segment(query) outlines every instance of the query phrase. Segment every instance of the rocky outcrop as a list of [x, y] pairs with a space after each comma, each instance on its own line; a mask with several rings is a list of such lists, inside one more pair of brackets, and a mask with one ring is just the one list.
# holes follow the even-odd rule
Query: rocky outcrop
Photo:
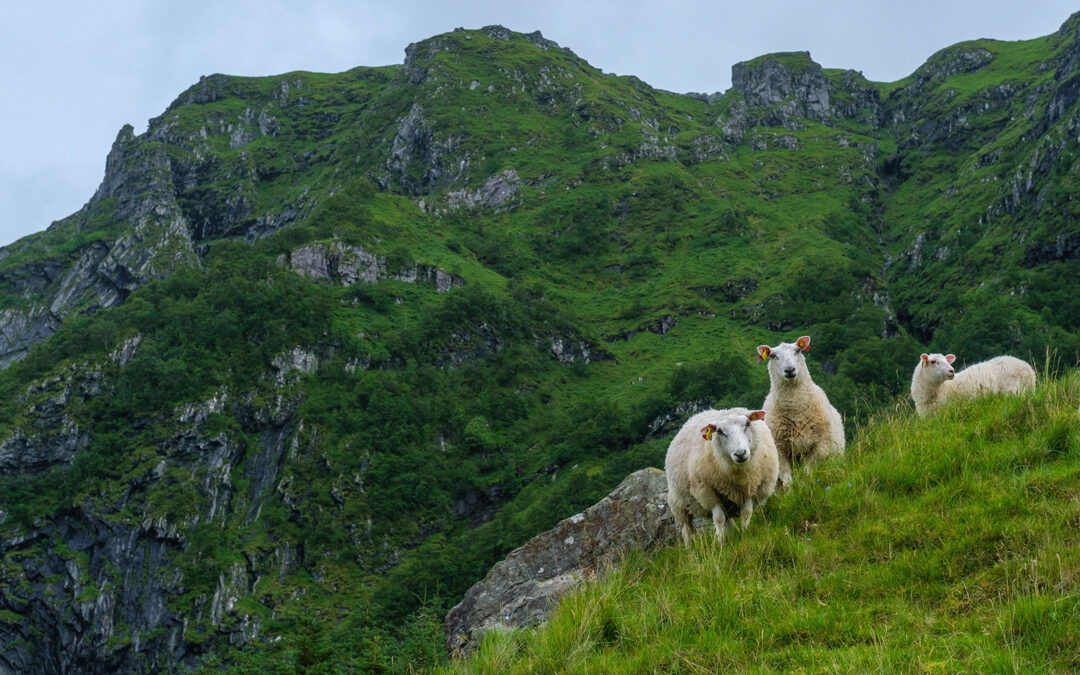
[[[0, 311], [0, 368], [22, 357], [29, 348], [53, 334], [71, 313], [96, 311], [121, 304], [132, 291], [181, 267], [199, 264], [206, 242], [226, 237], [254, 241], [307, 216], [317, 201], [301, 188], [289, 198], [260, 209], [258, 183], [310, 158], [311, 151], [299, 158], [282, 160], [277, 154], [252, 152], [246, 147], [257, 139], [278, 134], [282, 127], [282, 109], [303, 106], [304, 81], [296, 75], [282, 79], [274, 91], [252, 86], [250, 79], [216, 75], [205, 77], [178, 98], [163, 115], [150, 121], [147, 133], [137, 136], [130, 124], [121, 128], [107, 157], [104, 178], [84, 209], [52, 225], [45, 236], [64, 243], [65, 250], [51, 258], [0, 271], [0, 285], [20, 301]], [[201, 127], [192, 130], [189, 119], [180, 124], [182, 108], [213, 103], [232, 95], [249, 104], [237, 112], [206, 109]], [[306, 121], [308, 133], [325, 133], [334, 126], [333, 114]], [[21, 246], [41, 245], [30, 238], [0, 252], [0, 261]], [[223, 162], [219, 150], [224, 142], [237, 155]]]
[[732, 88], [745, 98], [750, 107], [767, 108], [780, 105], [781, 109], [766, 117], [768, 126], [782, 126], [784, 122], [799, 117], [803, 117], [823, 121], [830, 112], [828, 87], [821, 66], [812, 60], [808, 52], [792, 52], [767, 55], [749, 62], [739, 62], [732, 67]]
[[490, 631], [521, 628], [538, 624], [547, 618], [561, 596], [632, 550], [647, 549], [672, 540], [678, 535], [666, 503], [667, 478], [660, 469], [648, 468], [631, 474], [609, 495], [593, 506], [560, 522], [552, 529], [535, 537], [495, 565], [482, 580], [469, 589], [461, 602], [449, 611], [444, 622], [447, 649], [453, 655], [461, 655], [474, 649], [484, 634]]
[[[156, 456], [143, 472], [130, 479], [113, 504], [104, 494], [61, 511], [22, 530], [8, 527], [8, 536], [0, 541], [0, 572], [5, 584], [0, 599], [0, 672], [165, 672], [196, 667], [199, 656], [220, 637], [231, 645], [242, 646], [259, 636], [260, 618], [244, 611], [238, 600], [249, 596], [257, 576], [292, 571], [295, 555], [289, 543], [224, 567], [211, 560], [198, 560], [197, 566], [217, 565], [216, 585], [196, 591], [178, 559], [187, 553], [195, 533], [222, 529], [231, 519], [251, 524], [268, 498], [274, 498], [279, 471], [297, 425], [294, 419], [297, 401], [279, 400], [257, 406], [253, 395], [238, 397], [222, 391], [205, 400], [180, 406], [170, 417], [175, 433], [159, 442]], [[182, 504], [154, 493], [182, 479], [192, 483]], [[226, 414], [236, 420], [240, 433], [211, 430], [213, 421]], [[133, 353], [134, 338], [122, 344], [111, 357], [122, 362]], [[61, 380], [40, 385], [45, 393], [76, 387]]]
[[507, 209], [520, 190], [521, 180], [514, 169], [507, 169], [490, 178], [481, 186], [473, 190], [463, 190], [453, 191], [447, 194], [447, 207], [452, 210], [463, 208], [469, 210], [481, 208], [494, 210], [498, 212]]
[[983, 47], [966, 44], [959, 44], [944, 49], [934, 54], [913, 73], [913, 81], [905, 89], [904, 95], [923, 95], [950, 77], [962, 73], [974, 73], [988, 65], [994, 58], [992, 53]]
[[53, 376], [32, 384], [17, 400], [25, 406], [22, 424], [13, 428], [0, 443], [0, 475], [12, 475], [27, 471], [36, 472], [55, 466], [70, 464], [78, 452], [86, 448], [91, 442], [90, 434], [67, 410], [73, 404], [82, 404], [96, 397], [111, 394], [114, 389], [113, 379], [109, 375], [130, 362], [142, 340], [141, 335], [134, 335], [120, 343], [104, 362], [72, 364]]
[[848, 69], [838, 77], [829, 78], [830, 98], [830, 107], [834, 116], [843, 119], [857, 120], [874, 129], [881, 126], [885, 119], [885, 110], [878, 88], [865, 78], [861, 72]]
[[28, 310], [8, 309], [0, 311], [0, 368], [5, 368], [13, 362], [23, 357], [32, 346], [43, 341], [58, 330], [62, 321], [41, 305]]
[[389, 271], [387, 260], [358, 246], [351, 246], [339, 241], [304, 246], [278, 258], [278, 263], [291, 269], [300, 275], [316, 280], [346, 286], [361, 282], [373, 283], [381, 279], [392, 279], [409, 283], [425, 282], [433, 285], [438, 293], [445, 292], [456, 286], [464, 286], [465, 280], [430, 265], [416, 264], [406, 265], [395, 271]]
[[594, 362], [609, 360], [612, 356], [584, 339], [569, 336], [551, 335], [548, 338], [551, 354], [561, 363], [572, 363], [578, 361], [588, 364]]
[[390, 156], [386, 161], [387, 175], [380, 179], [380, 185], [387, 190], [395, 182], [407, 194], [422, 195], [463, 182], [466, 178], [470, 162], [467, 151], [460, 149], [461, 139], [453, 135], [440, 134], [432, 122], [428, 120], [421, 105], [415, 102], [407, 114], [399, 118], [394, 135], [390, 142]]
[[79, 231], [91, 229], [97, 221], [123, 221], [128, 226], [114, 239], [91, 239], [77, 250], [70, 262], [16, 269], [8, 273], [22, 277], [26, 307], [6, 309], [0, 316], [0, 365], [4, 366], [22, 357], [30, 347], [58, 330], [64, 319], [74, 312], [92, 312], [119, 304], [134, 290], [153, 279], [166, 276], [181, 266], [198, 264], [187, 222], [176, 198], [170, 164], [163, 148], [156, 144], [141, 144], [129, 124], [120, 131], [107, 158], [105, 177], [90, 203], [79, 213], [52, 226], [74, 237]]
[[1028, 246], [1023, 259], [1023, 264], [1029, 268], [1052, 262], [1080, 259], [1080, 233], [1061, 233], [1051, 242], [1044, 242]]
[[505, 345], [505, 340], [494, 328], [486, 323], [471, 321], [449, 333], [441, 343], [433, 348], [433, 360], [435, 364], [444, 367], [457, 368], [467, 362], [485, 358], [502, 350]]
[[[183, 575], [167, 563], [170, 554], [176, 552], [176, 543], [130, 524], [109, 520], [81, 507], [59, 512], [50, 522], [0, 541], [0, 557], [4, 562], [5, 592], [0, 602], [5, 618], [0, 624], [0, 671], [14, 673], [99, 673], [145, 671], [163, 672], [179, 666], [193, 667], [198, 646], [188, 645], [183, 638], [186, 621], [168, 609], [167, 597], [183, 592]], [[52, 542], [62, 542], [62, 546], [53, 547]]]
[[280, 387], [302, 374], [310, 374], [316, 371], [320, 362], [318, 355], [300, 347], [295, 347], [290, 352], [276, 356], [271, 362], [271, 368], [274, 373], [275, 384]]
[[621, 340], [628, 341], [636, 335], [642, 332], [650, 332], [659, 335], [665, 335], [677, 325], [678, 320], [675, 316], [669, 315], [664, 315], [650, 322], [641, 325], [636, 328], [606, 337], [604, 341], [611, 342], [615, 342]]
[[61, 415], [54, 418], [37, 418], [45, 422], [46, 428], [36, 429], [29, 434], [21, 429], [15, 429], [0, 445], [0, 474], [14, 474], [26, 471], [39, 471], [55, 465], [69, 464], [79, 450], [85, 449], [90, 441], [89, 434], [67, 415]]
[[650, 436], [658, 436], [676, 432], [680, 429], [683, 422], [694, 414], [710, 407], [710, 402], [703, 399], [697, 399], [680, 403], [652, 420], [648, 426], [648, 432]]
[[[812, 60], [808, 52], [790, 52], [766, 55], [747, 62], [741, 62], [732, 66], [732, 90], [742, 98], [729, 104], [727, 112], [717, 121], [729, 141], [740, 142], [747, 131], [756, 126], [780, 126], [797, 130], [805, 125], [800, 120], [810, 119], [832, 125], [842, 120], [856, 119], [873, 128], [880, 126], [884, 113], [878, 89], [857, 71], [849, 70], [838, 76], [826, 76], [821, 66]], [[789, 138], [782, 147], [793, 147]]]

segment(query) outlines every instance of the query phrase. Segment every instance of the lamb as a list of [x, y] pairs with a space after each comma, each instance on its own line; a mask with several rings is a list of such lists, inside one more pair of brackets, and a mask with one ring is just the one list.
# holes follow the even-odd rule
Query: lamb
[[779, 454], [780, 468], [780, 487], [788, 487], [792, 479], [792, 467], [797, 463], [803, 464], [806, 469], [827, 456], [844, 453], [845, 437], [842, 418], [829, 401], [824, 391], [812, 381], [803, 353], [810, 350], [810, 336], [802, 336], [794, 343], [782, 343], [773, 348], [763, 344], [757, 348], [759, 358], [768, 364], [771, 386], [763, 406]]
[[953, 370], [954, 355], [930, 354], [923, 353], [913, 373], [910, 393], [919, 415], [925, 415], [946, 399], [957, 397], [971, 397], [986, 393], [1018, 393], [1034, 389], [1037, 375], [1031, 365], [1020, 359], [1008, 355], [1000, 356], [975, 364], [957, 373]]
[[777, 453], [770, 431], [762, 420], [765, 411], [751, 411], [742, 407], [722, 410], [707, 410], [690, 417], [671, 442], [666, 457], [665, 468], [668, 484], [668, 502], [685, 542], [689, 543], [693, 529], [693, 518], [712, 516], [717, 538], [722, 544], [727, 518], [725, 508], [733, 514], [738, 510], [743, 528], [748, 526], [754, 509], [763, 505], [774, 492], [779, 468]]

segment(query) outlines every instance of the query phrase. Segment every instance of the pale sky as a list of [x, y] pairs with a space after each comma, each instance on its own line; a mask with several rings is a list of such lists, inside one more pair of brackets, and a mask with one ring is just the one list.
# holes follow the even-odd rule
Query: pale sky
[[6, 2], [0, 25], [0, 149], [0, 246], [6, 245], [78, 210], [92, 195], [103, 177], [106, 155], [121, 126], [130, 122], [138, 134], [184, 90], [208, 73], [263, 76], [293, 71], [340, 72], [355, 67], [402, 63], [406, 45], [460, 27], [473, 29], [496, 23], [523, 34], [537, 30], [605, 72], [636, 76], [655, 87], [677, 92], [723, 92], [730, 87], [731, 65], [769, 52], [806, 50], [822, 66], [860, 70], [871, 80], [889, 82], [906, 77], [937, 50], [970, 38], [1028, 39], [1053, 33], [1079, 7], [1060, 0], [908, 0], [669, 0], [552, 0], [522, 4], [503, 0], [140, 0], [37, 0], [33, 2]]

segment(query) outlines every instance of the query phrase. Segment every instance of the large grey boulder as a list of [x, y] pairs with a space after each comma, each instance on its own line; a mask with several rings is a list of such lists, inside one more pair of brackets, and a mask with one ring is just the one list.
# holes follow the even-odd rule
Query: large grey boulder
[[595, 505], [560, 522], [552, 529], [535, 537], [493, 566], [485, 578], [467, 590], [462, 601], [448, 612], [444, 624], [447, 648], [451, 655], [463, 655], [475, 648], [484, 634], [493, 630], [504, 630], [533, 626], [545, 620], [556, 605], [559, 597], [631, 550], [646, 549], [674, 539], [678, 534], [666, 502], [667, 484], [664, 471], [648, 467], [627, 476], [615, 490]]

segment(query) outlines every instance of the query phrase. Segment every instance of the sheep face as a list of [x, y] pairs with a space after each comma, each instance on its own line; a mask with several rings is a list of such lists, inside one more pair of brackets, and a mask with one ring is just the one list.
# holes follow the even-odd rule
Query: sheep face
[[798, 381], [799, 376], [807, 373], [803, 352], [809, 351], [810, 345], [810, 336], [802, 336], [794, 343], [781, 343], [773, 348], [763, 344], [757, 348], [759, 358], [768, 364], [771, 379], [775, 382], [780, 382], [793, 384]]
[[951, 364], [955, 361], [955, 356], [952, 354], [945, 355], [939, 354], [924, 354], [921, 355], [921, 368], [923, 372], [922, 377], [927, 377], [937, 385], [944, 381], [953, 379], [956, 374]]
[[735, 465], [741, 465], [751, 459], [755, 447], [754, 438], [755, 431], [750, 424], [754, 421], [763, 419], [765, 415], [764, 411], [759, 410], [745, 414], [735, 414], [722, 417], [709, 424], [701, 429], [703, 438], [711, 444], [712, 449], [718, 460]]

